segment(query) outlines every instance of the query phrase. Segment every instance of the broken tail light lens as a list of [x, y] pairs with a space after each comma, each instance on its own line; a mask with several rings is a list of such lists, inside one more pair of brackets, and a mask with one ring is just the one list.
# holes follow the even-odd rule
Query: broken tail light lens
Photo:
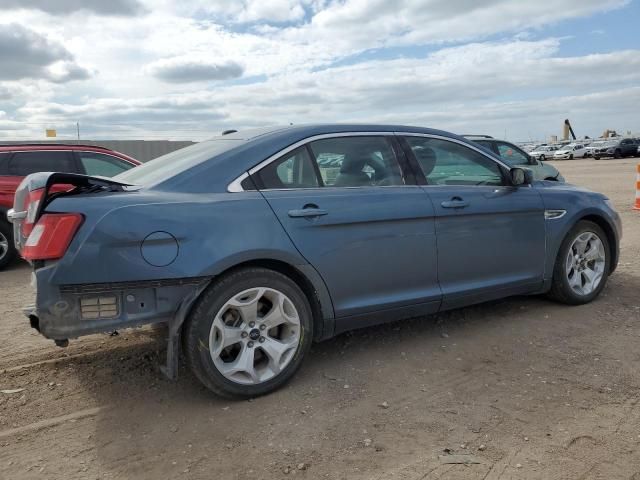
[[50, 260], [62, 258], [83, 220], [83, 216], [78, 213], [53, 213], [51, 214], [44, 214], [38, 221], [32, 229], [21, 253], [24, 258], [31, 261], [40, 260]]

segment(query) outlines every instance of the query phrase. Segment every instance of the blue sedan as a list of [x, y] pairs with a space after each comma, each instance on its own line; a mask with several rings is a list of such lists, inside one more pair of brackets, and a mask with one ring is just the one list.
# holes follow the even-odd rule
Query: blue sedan
[[[284, 384], [300, 366], [312, 343], [345, 331], [379, 323], [433, 313], [514, 295], [546, 294], [565, 304], [585, 304], [598, 296], [618, 262], [621, 220], [605, 196], [563, 183], [533, 180], [530, 170], [510, 167], [489, 151], [461, 137], [446, 132], [424, 128], [381, 125], [311, 125], [232, 132], [163, 156], [111, 179], [64, 173], [37, 173], [26, 178], [18, 190], [11, 216], [17, 248], [34, 265], [35, 304], [26, 309], [32, 326], [61, 346], [78, 336], [149, 324], [167, 324], [169, 335], [165, 374], [175, 379], [180, 350], [198, 379], [213, 392], [229, 397], [252, 397], [269, 392]], [[74, 187], [61, 193], [61, 184]]]

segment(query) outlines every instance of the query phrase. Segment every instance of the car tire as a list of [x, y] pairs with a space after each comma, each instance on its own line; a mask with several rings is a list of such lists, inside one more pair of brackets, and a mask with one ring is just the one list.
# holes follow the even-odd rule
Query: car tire
[[244, 268], [232, 272], [215, 281], [200, 297], [188, 317], [183, 328], [183, 346], [187, 363], [202, 384], [217, 395], [228, 398], [252, 398], [272, 392], [286, 383], [299, 368], [312, 343], [313, 331], [313, 314], [306, 295], [290, 278], [278, 272], [262, 268]]
[[[608, 239], [601, 227], [592, 222], [583, 220], [576, 224], [565, 237], [560, 247], [554, 266], [552, 284], [549, 295], [554, 300], [571, 305], [580, 305], [590, 302], [597, 297], [605, 286], [610, 269], [611, 255]], [[580, 245], [585, 245], [585, 250], [580, 254]], [[593, 274], [593, 280], [588, 279]], [[587, 259], [593, 257], [593, 261]]]
[[574, 157], [573, 154], [570, 154], [569, 156], [569, 160], [573, 160]]
[[618, 159], [622, 158], [622, 155], [620, 150], [615, 150], [614, 154], [614, 158]]
[[6, 267], [11, 263], [12, 263], [17, 256], [17, 252], [13, 240], [13, 233], [12, 226], [4, 221], [0, 220], [0, 271]]
[[594, 160], [598, 160], [602, 157], [596, 155], [593, 156]]
[[540, 154], [539, 160], [541, 161], [545, 161], [545, 156], [543, 153], [541, 156]]

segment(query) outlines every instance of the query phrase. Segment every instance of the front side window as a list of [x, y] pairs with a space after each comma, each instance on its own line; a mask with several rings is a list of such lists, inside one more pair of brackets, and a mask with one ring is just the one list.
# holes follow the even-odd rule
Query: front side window
[[380, 136], [357, 136], [353, 137], [338, 137], [314, 141], [308, 144], [316, 162], [323, 182], [324, 186], [345, 187], [380, 186], [402, 185], [403, 181], [399, 165], [392, 148], [387, 138]]
[[73, 159], [69, 152], [63, 151], [30, 151], [26, 152], [16, 152], [10, 160], [8, 166], [8, 175], [23, 176], [38, 172], [55, 172], [74, 173], [75, 171]]
[[512, 145], [507, 143], [501, 142], [498, 145], [498, 149], [500, 156], [504, 162], [511, 166], [528, 164], [530, 159]]
[[411, 136], [406, 139], [429, 185], [503, 185], [502, 173], [497, 163], [468, 147], [450, 141], [425, 137], [415, 137]]
[[97, 176], [112, 177], [133, 167], [134, 165], [130, 163], [112, 156], [93, 152], [78, 152], [79, 157], [86, 174], [92, 176]]

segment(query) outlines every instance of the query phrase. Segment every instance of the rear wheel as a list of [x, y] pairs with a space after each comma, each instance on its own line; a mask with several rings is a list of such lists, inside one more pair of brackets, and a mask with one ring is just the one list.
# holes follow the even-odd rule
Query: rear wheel
[[596, 155], [593, 156], [594, 160], [598, 160], [602, 157]]
[[184, 344], [187, 361], [197, 378], [208, 388], [218, 395], [233, 398], [243, 398], [259, 396], [273, 391], [288, 381], [299, 367], [312, 342], [312, 312], [305, 294], [293, 281], [278, 272], [261, 268], [247, 268], [226, 275], [211, 286], [197, 303], [186, 322], [184, 332]]
[[571, 230], [564, 239], [555, 262], [552, 285], [549, 295], [553, 298], [564, 303], [576, 305], [590, 302], [600, 294], [606, 283], [610, 266], [610, 251], [608, 242], [605, 232], [596, 224], [589, 221], [579, 221]]
[[11, 226], [3, 221], [0, 220], [0, 270], [4, 269], [7, 266], [16, 258], [17, 254], [13, 241], [13, 235]]

